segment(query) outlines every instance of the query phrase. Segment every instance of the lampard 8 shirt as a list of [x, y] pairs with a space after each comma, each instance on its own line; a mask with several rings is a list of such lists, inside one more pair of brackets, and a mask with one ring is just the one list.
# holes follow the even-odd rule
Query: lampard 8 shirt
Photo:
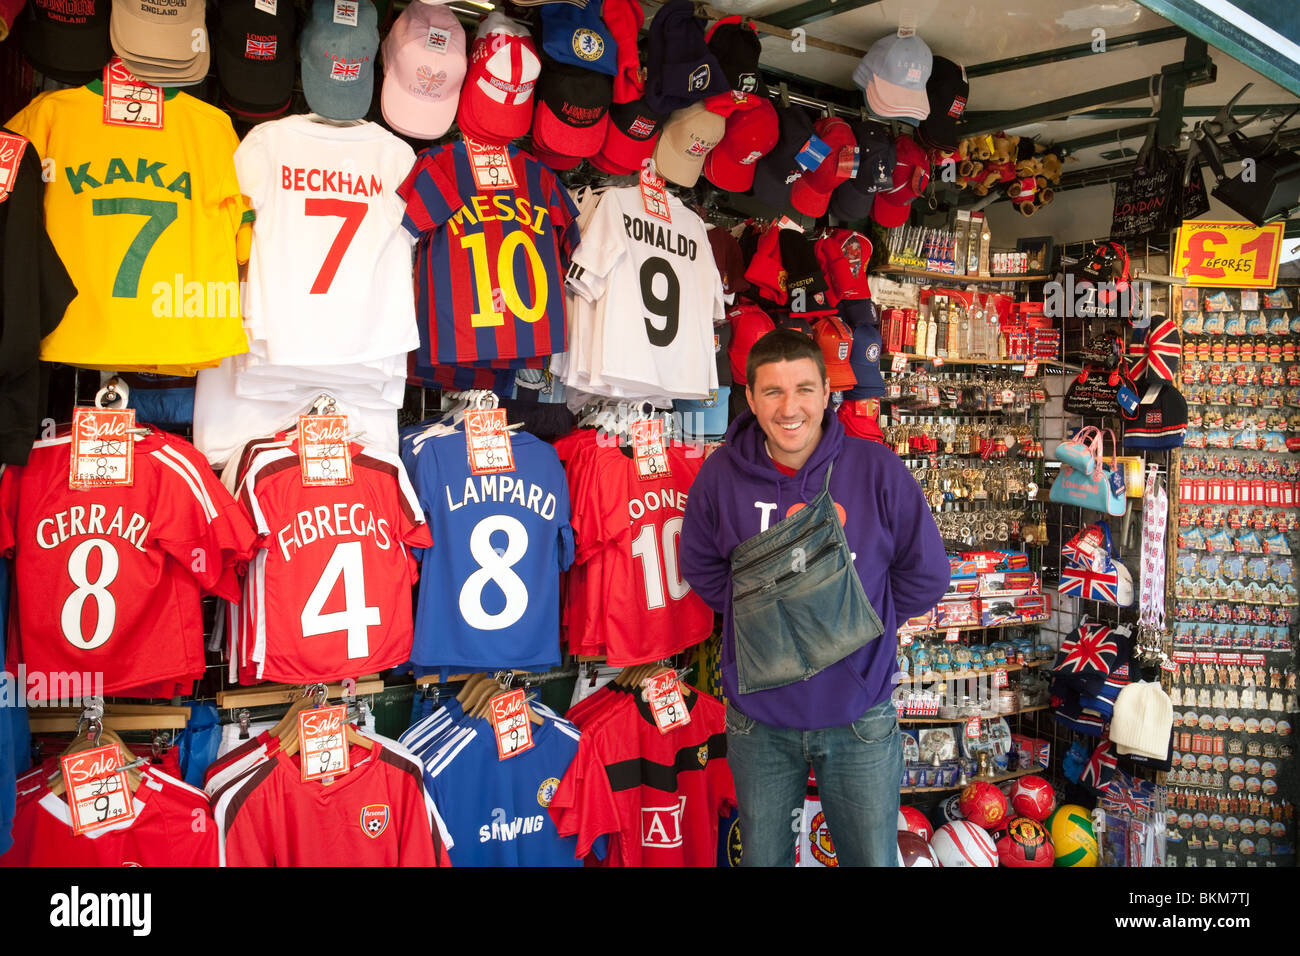
[[253, 659], [262, 663], [260, 678], [295, 684], [336, 680], [394, 667], [408, 658], [412, 639], [411, 589], [416, 579], [416, 564], [408, 548], [428, 547], [432, 543], [418, 502], [399, 460], [356, 443], [349, 444], [354, 482], [335, 486], [304, 486], [301, 477], [297, 438], [284, 447], [257, 452], [243, 481], [239, 499], [253, 520], [263, 552], [249, 572], [261, 576], [255, 583], [257, 639]]
[[[134, 442], [134, 480], [132, 485], [69, 489], [71, 435], [35, 442], [27, 466], [8, 466], [0, 478], [0, 554], [15, 558], [15, 585], [11, 599], [9, 664], [25, 663], [29, 672], [103, 673], [104, 695], [154, 696], [143, 685], [199, 676], [203, 669], [203, 630], [200, 597], [204, 591], [232, 600], [239, 597], [235, 563], [247, 559], [255, 537], [240, 509], [194, 447], [176, 437], [156, 431]], [[28, 692], [33, 698], [44, 699], [45, 693]]]
[[462, 140], [423, 151], [398, 193], [406, 203], [404, 226], [419, 239], [416, 274], [416, 311], [421, 341], [418, 366], [469, 364], [563, 353], [566, 343], [564, 276], [580, 239], [575, 205], [553, 171], [514, 146], [507, 146], [514, 187], [490, 189], [478, 187], [471, 165], [470, 146]]

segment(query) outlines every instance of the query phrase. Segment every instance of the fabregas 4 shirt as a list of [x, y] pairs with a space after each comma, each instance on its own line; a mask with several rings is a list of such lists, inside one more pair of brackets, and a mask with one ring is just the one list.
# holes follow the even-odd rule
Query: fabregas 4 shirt
[[42, 342], [41, 359], [91, 367], [188, 374], [248, 349], [240, 315], [237, 233], [253, 217], [242, 196], [232, 159], [238, 142], [227, 114], [183, 92], [166, 90], [161, 130], [105, 124], [101, 81], [82, 87], [40, 94], [6, 125], [27, 137], [50, 168], [45, 197], [46, 227], [78, 291], [61, 324]]
[[412, 238], [402, 226], [405, 205], [396, 192], [416, 159], [412, 148], [373, 122], [343, 128], [299, 114], [256, 126], [234, 153], [239, 183], [257, 214], [248, 271], [247, 327], [255, 348], [267, 361], [282, 365], [331, 365], [362, 362], [410, 351], [418, 346], [412, 279]]
[[507, 145], [513, 188], [481, 189], [476, 183], [466, 142], [459, 141], [423, 151], [398, 193], [406, 202], [405, 228], [420, 240], [417, 253], [416, 304], [421, 343], [416, 365], [463, 364], [547, 355], [564, 351], [566, 342], [564, 275], [580, 239], [575, 205], [553, 172], [523, 151]]

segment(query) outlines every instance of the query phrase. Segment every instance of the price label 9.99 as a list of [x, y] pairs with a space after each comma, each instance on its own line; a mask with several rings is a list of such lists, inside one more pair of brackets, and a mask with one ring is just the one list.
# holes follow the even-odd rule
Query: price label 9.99
[[115, 743], [67, 755], [60, 760], [74, 836], [130, 821], [135, 816], [135, 810], [126, 771], [120, 769], [123, 763], [120, 749]]

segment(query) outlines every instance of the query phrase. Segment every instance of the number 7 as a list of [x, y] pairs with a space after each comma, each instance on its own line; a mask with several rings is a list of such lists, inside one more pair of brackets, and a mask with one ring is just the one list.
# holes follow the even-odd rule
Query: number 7
[[344, 220], [329, 249], [310, 290], [310, 294], [323, 294], [328, 292], [343, 257], [369, 208], [367, 203], [340, 199], [306, 198], [304, 211], [306, 216], [319, 217], [340, 217]]
[[152, 248], [162, 233], [177, 217], [177, 203], [173, 201], [152, 200], [136, 198], [106, 198], [92, 200], [92, 216], [127, 215], [141, 215], [149, 217], [128, 247], [116, 273], [112, 294], [116, 298], [136, 298], [141, 271]]

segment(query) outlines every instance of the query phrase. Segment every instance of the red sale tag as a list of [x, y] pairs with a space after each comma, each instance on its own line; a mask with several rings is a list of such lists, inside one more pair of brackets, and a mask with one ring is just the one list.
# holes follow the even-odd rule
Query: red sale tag
[[106, 409], [79, 407], [74, 410], [69, 478], [69, 487], [75, 489], [87, 489], [106, 486], [130, 486], [133, 482], [134, 443], [131, 432], [135, 425], [135, 411], [130, 409]]
[[504, 760], [534, 747], [526, 704], [524, 690], [520, 688], [493, 697], [490, 702], [491, 721], [496, 739], [499, 760]]
[[103, 124], [155, 129], [163, 129], [164, 90], [137, 79], [123, 63], [120, 58], [114, 57], [105, 67], [103, 73], [103, 115], [102, 120]]
[[661, 734], [665, 734], [678, 727], [685, 726], [691, 722], [690, 714], [684, 702], [675, 672], [669, 671], [647, 679], [645, 683], [647, 691], [647, 699], [657, 726]]
[[901, 372], [906, 370], [907, 366], [907, 356], [903, 353], [896, 353], [891, 360], [891, 372]]
[[1025, 378], [1032, 378], [1037, 375], [1039, 363], [1036, 361], [1031, 361], [1025, 364], [1024, 375]]
[[935, 356], [932, 360], [933, 367], [940, 367], [944, 365], [944, 358]]
[[79, 835], [134, 819], [135, 810], [126, 771], [121, 769], [123, 762], [119, 747], [115, 743], [61, 757], [60, 763], [74, 834]]
[[304, 486], [325, 486], [348, 485], [353, 482], [351, 455], [347, 438], [348, 430], [347, 417], [342, 415], [305, 415], [299, 417], [298, 434], [301, 481]]
[[350, 755], [345, 732], [346, 707], [342, 704], [301, 711], [298, 716], [301, 781], [306, 782], [328, 777], [332, 778], [350, 771]]
[[977, 739], [980, 737], [981, 723], [981, 718], [977, 716], [970, 717], [965, 726], [965, 736], [969, 739]]
[[13, 189], [18, 173], [22, 156], [25, 151], [27, 141], [24, 137], [14, 134], [0, 133], [0, 203], [4, 202]]
[[1006, 670], [1002, 668], [998, 668], [994, 673], [994, 686], [997, 688], [1005, 687], [1008, 683], [1008, 675]]
[[1173, 274], [1185, 277], [1191, 286], [1259, 287], [1269, 289], [1276, 285], [1283, 235], [1284, 223], [1279, 222], [1259, 227], [1244, 221], [1187, 220], [1179, 227], [1171, 269]]
[[466, 137], [464, 139], [473, 177], [478, 188], [484, 190], [514, 189], [517, 185], [510, 159], [508, 144], [484, 144]]
[[959, 627], [951, 627], [946, 630], [945, 642], [956, 642], [959, 638]]
[[643, 207], [647, 213], [671, 224], [671, 215], [665, 180], [652, 173], [649, 167], [644, 167], [640, 175], [640, 190], [642, 198]]
[[662, 438], [662, 421], [658, 419], [634, 422], [631, 427], [634, 458], [639, 480], [649, 480], [669, 477], [671, 473]]
[[465, 412], [464, 424], [471, 474], [478, 475], [512, 471], [515, 467], [505, 409], [470, 409]]

